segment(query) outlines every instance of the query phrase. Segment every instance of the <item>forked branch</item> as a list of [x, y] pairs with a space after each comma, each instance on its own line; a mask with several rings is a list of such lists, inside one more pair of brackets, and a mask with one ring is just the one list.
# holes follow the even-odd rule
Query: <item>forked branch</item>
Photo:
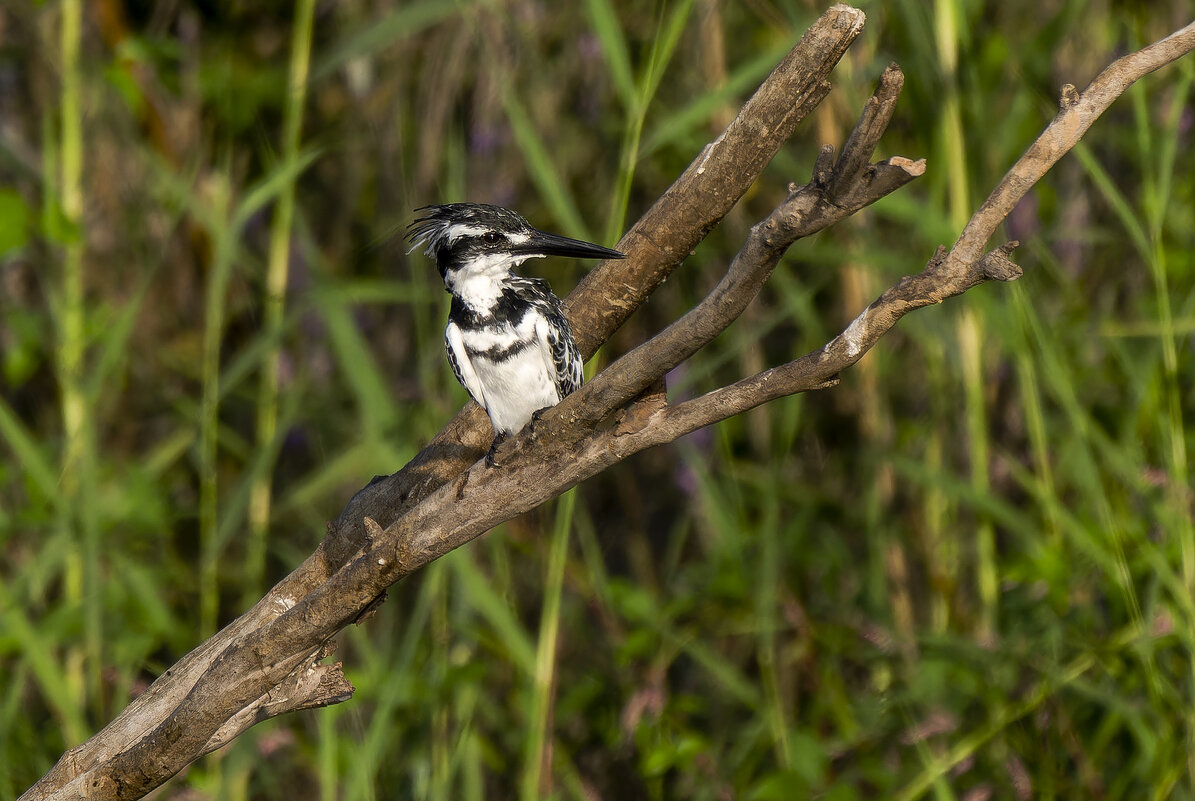
[[[919, 274], [900, 279], [823, 348], [692, 400], [669, 406], [659, 389], [661, 377], [725, 329], [755, 296], [786, 249], [797, 239], [838, 221], [923, 173], [925, 163], [901, 158], [870, 164], [871, 155], [890, 118], [901, 81], [899, 70], [889, 67], [837, 161], [824, 149], [807, 186], [795, 187], [769, 217], [755, 226], [721, 282], [696, 309], [624, 357], [544, 416], [539, 439], [518, 438], [511, 447], [524, 450], [499, 470], [488, 470], [478, 462], [489, 434], [482, 415], [472, 406], [451, 422], [429, 447], [399, 473], [372, 483], [351, 501], [315, 553], [248, 612], [177, 663], [101, 732], [67, 754], [22, 799], [131, 799], [140, 797], [201, 754], [235, 737], [254, 723], [282, 712], [344, 700], [352, 691], [336, 666], [318, 665], [332, 636], [359, 616], [389, 585], [438, 557], [634, 453], [779, 397], [829, 386], [904, 315], [990, 280], [1013, 280], [1021, 271], [1007, 258], [1015, 242], [984, 254], [988, 241], [1010, 210], [1133, 81], [1195, 49], [1194, 24], [1109, 66], [1081, 95], [1067, 87], [1059, 115], [1002, 180], [950, 250], [940, 249]], [[718, 139], [711, 143], [618, 245], [630, 258], [598, 267], [568, 300], [581, 346], [588, 356], [668, 275], [741, 196], [803, 117], [826, 95], [828, 72], [863, 27], [862, 12], [836, 5], [815, 24]]]

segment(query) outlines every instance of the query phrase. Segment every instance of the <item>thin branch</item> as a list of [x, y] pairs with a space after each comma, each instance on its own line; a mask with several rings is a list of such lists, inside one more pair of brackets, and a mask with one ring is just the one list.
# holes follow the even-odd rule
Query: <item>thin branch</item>
[[694, 430], [784, 396], [834, 386], [839, 373], [853, 365], [908, 312], [941, 302], [988, 280], [1011, 281], [1021, 276], [1021, 269], [1007, 257], [1020, 244], [1013, 241], [985, 254], [982, 249], [1018, 202], [1077, 143], [1100, 115], [1135, 81], [1195, 49], [1195, 22], [1167, 37], [1108, 65], [1081, 95], [1069, 83], [1060, 90], [1060, 112], [999, 183], [966, 226], [950, 252], [939, 249], [921, 274], [905, 278], [874, 301], [840, 334], [823, 347], [803, 357], [676, 406], [661, 410], [637, 434], [645, 439], [644, 447], [669, 442]]
[[[825, 346], [789, 363], [762, 372], [694, 399], [664, 409], [637, 433], [646, 438], [643, 447], [672, 441], [699, 428], [744, 412], [770, 401], [790, 395], [832, 387], [838, 383], [838, 374], [856, 362], [870, 345], [864, 346], [861, 337], [864, 331], [857, 322]], [[907, 278], [885, 293], [869, 309], [895, 309], [891, 324], [908, 312], [942, 301], [936, 288], [923, 281]], [[967, 289], [987, 280], [1011, 281], [1021, 276], [1021, 269], [1007, 258], [1018, 243], [1012, 242], [986, 255], [977, 264]]]
[[728, 327], [757, 295], [785, 251], [799, 239], [825, 229], [924, 173], [925, 162], [902, 159], [873, 166], [868, 163], [891, 118], [903, 84], [903, 73], [893, 64], [882, 73], [876, 93], [869, 99], [837, 162], [831, 167], [832, 149], [824, 147], [814, 167], [812, 181], [803, 187], [791, 187], [789, 196], [767, 219], [755, 225], [721, 281], [700, 304], [656, 336], [616, 361], [586, 386], [560, 404], [554, 414], [574, 417], [590, 427], [636, 396], [678, 364], [690, 357]]
[[966, 271], [966, 265], [976, 262], [996, 229], [1025, 195], [1061, 157], [1071, 150], [1112, 103], [1139, 79], [1172, 62], [1195, 49], [1195, 21], [1169, 36], [1115, 61], [1102, 71], [1080, 95], [1070, 83], [1063, 86], [1060, 96], [1060, 112], [1008, 172], [964, 228], [940, 270], [943, 275], [957, 276]]
[[1108, 65], [1081, 95], [1069, 83], [1061, 89], [1059, 113], [1008, 172], [970, 220], [949, 253], [940, 248], [921, 274], [905, 278], [874, 301], [840, 334], [823, 347], [803, 357], [661, 412], [639, 433], [652, 444], [671, 441], [698, 428], [745, 411], [779, 397], [835, 385], [839, 373], [853, 365], [907, 313], [959, 294], [987, 280], [1010, 281], [1021, 276], [1021, 269], [1007, 257], [1019, 243], [1013, 241], [985, 254], [983, 248], [1019, 201], [1077, 143], [1100, 115], [1134, 82], [1195, 49], [1195, 22], [1167, 37]]

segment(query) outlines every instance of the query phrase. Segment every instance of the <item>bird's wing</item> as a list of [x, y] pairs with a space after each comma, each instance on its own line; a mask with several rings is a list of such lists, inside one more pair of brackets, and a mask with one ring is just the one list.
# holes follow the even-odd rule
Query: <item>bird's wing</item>
[[469, 356], [465, 348], [460, 327], [454, 322], [450, 322], [447, 326], [445, 332], [445, 342], [448, 358], [453, 371], [457, 379], [475, 401], [485, 410], [486, 404], [481, 383], [473, 367]]
[[551, 305], [550, 312], [537, 320], [536, 331], [542, 350], [551, 361], [550, 367], [559, 397], [564, 398], [580, 387], [583, 381], [583, 362], [560, 304], [557, 302]]

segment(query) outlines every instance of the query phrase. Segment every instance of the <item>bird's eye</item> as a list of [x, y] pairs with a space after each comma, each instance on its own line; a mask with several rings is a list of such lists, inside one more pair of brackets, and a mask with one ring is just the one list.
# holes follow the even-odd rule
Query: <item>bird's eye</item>
[[488, 244], [496, 244], [502, 240], [502, 238], [497, 232], [486, 232], [482, 237], [483, 241]]

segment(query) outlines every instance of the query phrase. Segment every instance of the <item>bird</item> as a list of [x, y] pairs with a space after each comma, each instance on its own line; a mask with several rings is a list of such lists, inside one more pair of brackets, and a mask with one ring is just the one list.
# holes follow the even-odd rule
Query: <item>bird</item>
[[487, 413], [495, 436], [486, 458], [487, 467], [497, 467], [496, 451], [501, 443], [524, 428], [535, 417], [577, 389], [583, 383], [583, 361], [566, 318], [563, 304], [545, 279], [517, 275], [513, 270], [529, 259], [553, 256], [600, 259], [623, 259], [626, 254], [602, 246], [537, 230], [519, 213], [496, 205], [463, 202], [420, 207], [406, 233], [411, 252], [422, 246], [426, 255], [435, 260], [446, 290], [452, 297], [445, 333], [445, 345], [450, 365], [458, 381]]

